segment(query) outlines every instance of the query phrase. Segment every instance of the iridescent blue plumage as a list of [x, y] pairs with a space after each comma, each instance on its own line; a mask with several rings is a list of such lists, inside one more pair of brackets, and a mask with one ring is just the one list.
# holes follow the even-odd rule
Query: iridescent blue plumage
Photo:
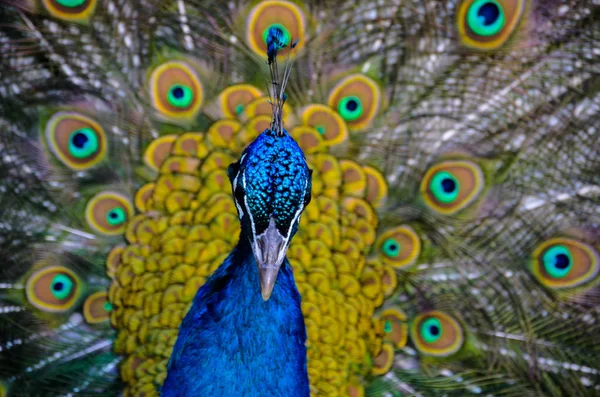
[[[256, 139], [246, 150], [242, 155], [243, 160], [240, 165], [240, 169], [245, 171], [244, 178], [253, 181], [244, 188], [244, 181], [242, 177], [235, 178], [234, 192], [237, 201], [243, 201], [242, 195], [245, 194], [245, 198], [253, 217], [253, 222], [258, 236], [267, 228], [272, 216], [280, 233], [285, 237], [290, 233], [289, 227], [294, 225], [293, 220], [298, 210], [297, 203], [303, 202], [310, 191], [310, 175], [302, 152], [294, 140], [284, 131], [283, 136], [278, 136], [273, 130], [267, 130]], [[229, 172], [236, 172], [234, 164]], [[251, 233], [251, 229], [246, 232]]]
[[250, 397], [269, 396], [309, 396], [305, 346], [306, 336], [305, 327], [300, 305], [300, 297], [295, 285], [291, 269], [286, 260], [277, 279], [277, 283], [269, 300], [263, 301], [260, 292], [259, 275], [248, 241], [242, 237], [240, 243], [204, 286], [199, 291], [188, 314], [184, 319], [169, 363], [168, 374], [162, 392], [162, 396], [246, 396]]
[[244, 396], [248, 397], [271, 396], [310, 396], [307, 368], [306, 332], [299, 294], [295, 284], [291, 268], [285, 256], [292, 238], [298, 229], [301, 213], [310, 200], [312, 173], [299, 146], [282, 127], [282, 110], [285, 97], [283, 91], [290, 71], [286, 66], [283, 82], [279, 80], [276, 57], [279, 46], [274, 44], [269, 53], [269, 63], [273, 80], [273, 120], [270, 127], [246, 148], [238, 162], [231, 164], [228, 171], [241, 224], [240, 242], [225, 261], [199, 290], [188, 313], [183, 320], [168, 366], [166, 379], [162, 389], [162, 396]]
[[169, 364], [168, 375], [162, 390], [162, 396], [308, 396], [309, 392], [306, 358], [306, 332], [300, 305], [300, 296], [295, 285], [291, 268], [284, 256], [290, 241], [297, 229], [301, 212], [310, 199], [311, 175], [301, 149], [284, 129], [280, 134], [267, 129], [243, 153], [240, 161], [230, 166], [229, 173], [242, 226], [239, 244], [219, 268], [199, 290], [190, 310], [182, 322]]

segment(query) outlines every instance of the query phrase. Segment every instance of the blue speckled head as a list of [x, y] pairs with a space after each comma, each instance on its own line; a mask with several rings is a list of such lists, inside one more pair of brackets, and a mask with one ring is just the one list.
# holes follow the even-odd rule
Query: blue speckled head
[[246, 148], [239, 161], [230, 165], [228, 173], [231, 181], [236, 205], [242, 225], [242, 238], [248, 238], [261, 274], [261, 286], [263, 298], [268, 299], [274, 285], [278, 271], [284, 259], [292, 237], [297, 230], [301, 214], [311, 198], [311, 178], [312, 172], [308, 167], [302, 150], [290, 135], [283, 129], [279, 134], [268, 128]]

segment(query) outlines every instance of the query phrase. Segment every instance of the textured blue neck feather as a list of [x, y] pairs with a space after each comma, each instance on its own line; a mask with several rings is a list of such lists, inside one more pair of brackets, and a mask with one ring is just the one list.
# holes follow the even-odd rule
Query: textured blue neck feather
[[300, 306], [300, 296], [295, 284], [290, 265], [286, 259], [280, 270], [272, 295], [268, 301], [263, 301], [261, 296], [258, 269], [246, 236], [242, 235], [238, 245], [224, 262], [199, 290], [188, 313], [180, 326], [178, 338], [169, 361], [168, 374], [162, 389], [162, 396], [237, 397], [281, 397], [286, 396], [309, 397], [309, 390], [306, 357], [306, 330]]

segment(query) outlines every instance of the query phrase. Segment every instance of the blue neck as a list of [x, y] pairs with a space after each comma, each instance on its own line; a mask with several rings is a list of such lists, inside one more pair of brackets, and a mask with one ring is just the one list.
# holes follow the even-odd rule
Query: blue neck
[[272, 295], [268, 301], [262, 300], [257, 266], [246, 236], [241, 235], [239, 244], [196, 294], [192, 306], [181, 324], [178, 337], [169, 362], [167, 377], [162, 389], [162, 396], [168, 397], [175, 396], [245, 396], [249, 397], [270, 396], [290, 396], [309, 397], [309, 389], [306, 362], [306, 332], [298, 293], [290, 266], [286, 259], [280, 270]]

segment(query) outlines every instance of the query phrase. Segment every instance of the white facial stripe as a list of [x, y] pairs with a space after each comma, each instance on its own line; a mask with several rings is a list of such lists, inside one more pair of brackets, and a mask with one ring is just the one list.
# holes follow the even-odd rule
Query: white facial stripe
[[[302, 203], [296, 212], [291, 222], [286, 236], [283, 240], [282, 250], [278, 254], [278, 263], [282, 263], [290, 241], [290, 235], [295, 223], [298, 222], [304, 209], [303, 200]], [[259, 237], [256, 233], [256, 228], [252, 213], [249, 209], [248, 214], [250, 218], [252, 233], [253, 252], [259, 255], [262, 253], [258, 248], [257, 242]], [[234, 196], [234, 201], [239, 212], [241, 220], [244, 213], [242, 207]], [[245, 191], [246, 187], [246, 177], [244, 173], [242, 176], [242, 185]], [[248, 208], [247, 195], [244, 195], [244, 205], [247, 210]], [[233, 184], [236, 188], [239, 175], [239, 172], [234, 179]], [[304, 188], [304, 197], [306, 194], [306, 190], [308, 186], [308, 180], [306, 180]], [[245, 156], [244, 154], [239, 162], [241, 162]], [[256, 258], [258, 261], [262, 260], [262, 258]]]
[[[256, 246], [256, 231], [252, 213], [249, 209], [248, 211], [248, 215], [249, 214], [252, 231], [253, 241]], [[244, 173], [242, 176], [242, 185], [244, 189], [245, 191], [246, 189], [246, 178]], [[247, 210], [249, 207], [247, 201], [247, 195], [244, 195], [244, 204]], [[258, 250], [254, 251], [257, 252]]]
[[[234, 177], [233, 184], [233, 185], [234, 190], [237, 186], [238, 177], [239, 177], [241, 170], [241, 165], [243, 161], [247, 154], [248, 153], [244, 153], [240, 159], [239, 164], [240, 164], [240, 168], [239, 168], [235, 178]], [[245, 182], [244, 184], [244, 190], [245, 188]]]
[[[238, 201], [235, 197], [235, 193], [234, 195], [234, 202], [238, 211], [240, 220], [243, 218], [244, 212], [241, 206]], [[240, 174], [240, 172], [239, 170], [233, 181], [233, 188], [234, 192], [237, 187], [238, 178]], [[245, 184], [244, 187], [245, 189]]]
[[237, 186], [237, 183], [239, 175], [240, 175], [240, 171], [238, 169], [238, 172], [235, 177], [233, 181], [233, 186], [234, 192]]
[[234, 201], [239, 214], [239, 219], [241, 220], [243, 218], [244, 212], [242, 208], [235, 197], [234, 196]]

